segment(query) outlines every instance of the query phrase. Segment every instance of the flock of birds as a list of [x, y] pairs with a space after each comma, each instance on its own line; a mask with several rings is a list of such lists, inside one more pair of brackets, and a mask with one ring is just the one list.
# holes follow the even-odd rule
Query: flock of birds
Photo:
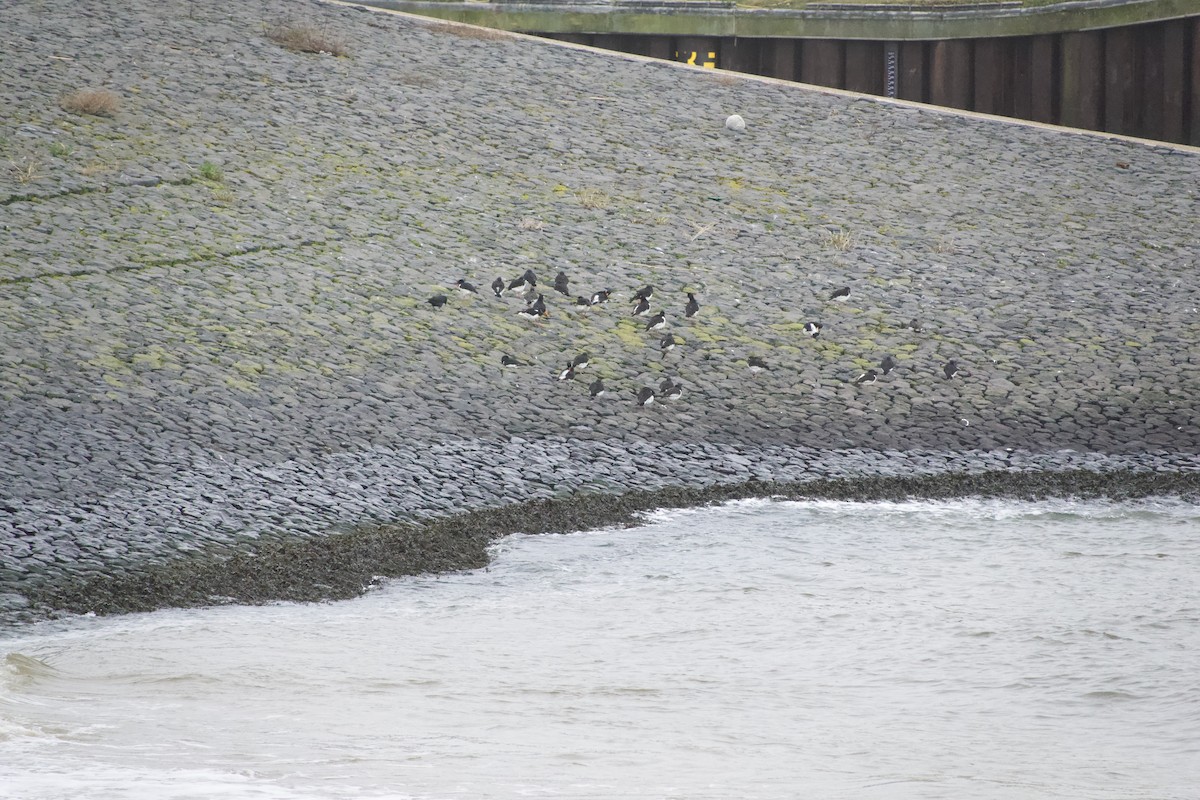
[[[525, 298], [525, 306], [517, 314], [528, 321], [549, 318], [545, 295], [538, 291], [538, 280], [532, 269], [527, 269], [523, 274], [509, 281], [497, 276], [490, 287], [495, 296], [516, 295]], [[666, 309], [660, 309], [654, 314], [651, 301], [655, 294], [654, 285], [646, 285], [632, 295], [632, 316], [645, 319], [644, 331], [650, 333], [663, 330], [667, 324]], [[662, 381], [657, 390], [647, 386], [633, 391], [638, 405], [649, 406], [659, 398], [671, 400], [682, 397], [684, 386], [669, 377]], [[868, 368], [852, 381], [856, 385], [871, 384], [896, 370], [899, 365], [893, 356], [886, 355], [878, 368]], [[590, 365], [590, 355], [584, 352], [567, 361], [564, 367], [555, 373], [558, 381], [573, 380]], [[606, 287], [587, 296], [574, 296], [575, 306], [595, 306], [608, 303], [615, 296], [615, 290]], [[685, 319], [692, 319], [700, 312], [701, 307], [694, 293], [688, 291], [683, 313]], [[675, 336], [669, 332], [659, 338], [659, 348], [664, 358], [681, 343]], [[571, 297], [570, 281], [565, 272], [560, 271], [555, 278], [552, 289], [567, 297]], [[750, 373], [758, 373], [772, 369], [761, 356], [753, 355], [746, 359]], [[453, 284], [464, 295], [479, 295], [479, 288], [461, 277]], [[809, 321], [803, 325], [803, 332], [814, 339], [820, 338], [824, 323]], [[590, 396], [599, 397], [610, 393], [600, 377], [589, 384]], [[428, 298], [427, 303], [437, 310], [447, 305], [449, 298], [446, 294], [436, 294]], [[941, 367], [947, 381], [959, 375], [959, 367], [953, 359]], [[827, 298], [831, 301], [845, 300], [850, 294], [850, 287], [844, 286], [834, 290]], [[508, 353], [501, 356], [501, 368], [521, 367], [523, 363]], [[921, 330], [920, 321], [915, 319], [904, 326], [916, 332]]]

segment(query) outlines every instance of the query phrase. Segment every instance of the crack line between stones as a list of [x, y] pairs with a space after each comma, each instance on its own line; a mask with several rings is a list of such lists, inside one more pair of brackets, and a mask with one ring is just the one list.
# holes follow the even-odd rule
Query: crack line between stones
[[132, 272], [158, 267], [170, 267], [201, 262], [225, 260], [237, 256], [247, 255], [260, 252], [274, 252], [291, 249], [299, 250], [305, 248], [325, 244], [331, 240], [305, 240], [295, 245], [280, 244], [276, 245], [263, 244], [221, 253], [208, 253], [195, 256], [138, 262], [105, 270], [78, 270], [67, 272], [51, 272], [8, 278], [0, 278], [0, 286], [29, 284], [42, 279], [61, 279], [91, 276], [103, 276], [117, 273]]
[[22, 194], [10, 195], [0, 201], [0, 207], [5, 207], [20, 202], [44, 202], [66, 197], [79, 196], [95, 193], [108, 193], [114, 188], [152, 188], [163, 185], [172, 186], [182, 186], [191, 185], [197, 181], [193, 178], [189, 176], [171, 180], [158, 180], [154, 183], [148, 183], [132, 180], [111, 184], [107, 183], [98, 185], [74, 188], [51, 194]]

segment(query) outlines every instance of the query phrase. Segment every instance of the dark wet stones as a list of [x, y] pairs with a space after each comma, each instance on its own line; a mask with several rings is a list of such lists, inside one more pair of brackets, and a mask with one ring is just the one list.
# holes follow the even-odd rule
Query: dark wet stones
[[[770, 448], [746, 449], [711, 443], [588, 442], [530, 438], [500, 444], [479, 440], [426, 446], [419, 465], [415, 455], [378, 448], [358, 455], [340, 454], [320, 464], [222, 467], [210, 473], [208, 485], [194, 481], [131, 497], [127, 509], [120, 502], [47, 514], [32, 507], [8, 515], [13, 534], [24, 527], [32, 538], [0, 540], [0, 590], [27, 594], [39, 609], [118, 611], [165, 605], [205, 603], [213, 593], [247, 602], [345, 596], [359, 580], [364, 566], [341, 578], [321, 572], [319, 584], [343, 588], [328, 592], [270, 581], [253, 588], [250, 578], [262, 570], [242, 574], [228, 586], [216, 568], [205, 573], [204, 560], [240, 552], [298, 553], [337, 545], [318, 543], [369, 520], [444, 518], [452, 527], [470, 507], [488, 506], [507, 521], [520, 510], [560, 508], [536, 504], [562, 494], [572, 522], [586, 528], [612, 519], [608, 510], [588, 522], [585, 511], [626, 507], [625, 494], [662, 490], [644, 502], [720, 499], [745, 493], [778, 494], [766, 484], [795, 482], [787, 492], [809, 496], [870, 497], [881, 486], [893, 487], [884, 495], [944, 496], [985, 491], [1005, 496], [1072, 491], [1134, 497], [1139, 492], [1195, 492], [1198, 477], [1194, 460], [1174, 454], [1121, 457], [1066, 451], [1043, 455], [1012, 451], [958, 453]], [[164, 588], [191, 570], [198, 563], [203, 585], [185, 590]], [[305, 555], [306, 569], [339, 570], [338, 563]], [[479, 563], [472, 549], [440, 563], [468, 566]], [[400, 560], [394, 574], [409, 574], [428, 562]], [[521, 516], [520, 529], [544, 530], [547, 522]], [[180, 565], [145, 578], [149, 564], [175, 564]], [[484, 529], [488, 511], [466, 523]], [[1104, 473], [1069, 473], [1082, 467], [1108, 470]], [[699, 495], [687, 486], [708, 486], [713, 492]], [[513, 529], [501, 526], [487, 531], [494, 536]], [[605, 494], [593, 495], [584, 487], [603, 487]], [[736, 486], [754, 479], [754, 492]], [[990, 477], [966, 480], [970, 473], [985, 473]], [[130, 591], [121, 574], [138, 583]]]
[[60, 588], [35, 592], [34, 603], [68, 610], [106, 612], [152, 609], [164, 604], [185, 606], [212, 604], [214, 596], [240, 602], [264, 602], [275, 599], [314, 600], [353, 596], [362, 592], [379, 575], [389, 576], [481, 566], [486, 562], [485, 546], [492, 538], [514, 532], [553, 532], [632, 523], [636, 512], [665, 505], [689, 504], [750, 494], [745, 490], [725, 490], [707, 494], [694, 490], [673, 490], [657, 493], [641, 491], [620, 497], [583, 495], [563, 501], [531, 500], [490, 511], [475, 512], [417, 525], [366, 527], [354, 532], [311, 540], [282, 542], [259, 547], [253, 557], [234, 555], [209, 562], [195, 558], [185, 564], [146, 568], [125, 579], [107, 578], [76, 582]]

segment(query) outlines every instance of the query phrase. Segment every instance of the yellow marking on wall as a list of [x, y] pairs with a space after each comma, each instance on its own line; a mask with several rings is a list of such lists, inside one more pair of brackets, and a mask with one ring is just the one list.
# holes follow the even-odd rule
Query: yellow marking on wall
[[[716, 51], [707, 51], [707, 60], [700, 63], [700, 66], [707, 68], [716, 68], [717, 64], [716, 60], [717, 56]], [[682, 59], [686, 64], [695, 66], [700, 55], [698, 51], [685, 51], [687, 55], [687, 59]], [[675, 60], [681, 60], [681, 55], [680, 51], [675, 51]]]

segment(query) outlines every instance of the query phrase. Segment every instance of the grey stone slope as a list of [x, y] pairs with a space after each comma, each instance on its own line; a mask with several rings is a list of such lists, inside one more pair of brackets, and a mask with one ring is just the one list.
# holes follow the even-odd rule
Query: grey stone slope
[[[480, 503], [593, 485], [612, 491], [640, 480], [702, 482], [707, 466], [732, 464], [728, 478], [790, 479], [823, 473], [823, 449], [857, 454], [838, 469], [902, 470], [935, 454], [947, 470], [988, 452], [1051, 453], [1122, 454], [1116, 465], [1192, 469], [1200, 443], [1195, 404], [1200, 374], [1197, 216], [1200, 154], [937, 113], [326, 4], [43, 0], [0, 8], [6, 46], [0, 73], [0, 452], [0, 554], [14, 571], [55, 531], [64, 542], [88, 530], [84, 554], [123, 554], [121, 518], [167, 551], [255, 530], [320, 529], [467, 507], [461, 487], [484, 475]], [[263, 35], [284, 18], [310, 24], [346, 42], [348, 57], [288, 52]], [[439, 455], [423, 490], [407, 479], [376, 493], [398, 464], [418, 464], [430, 446], [531, 470], [533, 481], [483, 473], [476, 457]], [[520, 298], [491, 296], [487, 285], [535, 270], [550, 316], [526, 321]], [[109, 88], [122, 102], [113, 118], [74, 115], [59, 107], [62, 96], [81, 87]], [[668, 327], [651, 333], [631, 313], [633, 292], [649, 282]], [[670, 377], [686, 387], [681, 399], [636, 407], [633, 393]], [[609, 304], [581, 307], [549, 288], [561, 269], [578, 295], [614, 288]], [[592, 363], [574, 382], [554, 379], [567, 360], [586, 350]], [[900, 366], [871, 385], [852, 381], [889, 354]], [[631, 448], [645, 469], [602, 480]], [[271, 498], [302, 498], [319, 485], [327, 513]], [[231, 484], [264, 504], [228, 505]], [[586, 386], [599, 375], [613, 394], [593, 400]], [[702, 312], [684, 320], [685, 291], [696, 293]], [[330, 481], [330, 463], [365, 477]], [[732, 112], [748, 121], [741, 134], [723, 127]], [[478, 285], [478, 297], [456, 292], [458, 277]], [[751, 374], [749, 357], [763, 357], [772, 369]], [[802, 331], [810, 320], [825, 325], [817, 340]], [[566, 469], [544, 455], [566, 447]], [[132, 514], [141, 498], [155, 498], [144, 516]], [[1071, 465], [1110, 463], [1079, 454]], [[661, 354], [664, 333], [682, 344]], [[502, 370], [504, 353], [523, 364]]]

